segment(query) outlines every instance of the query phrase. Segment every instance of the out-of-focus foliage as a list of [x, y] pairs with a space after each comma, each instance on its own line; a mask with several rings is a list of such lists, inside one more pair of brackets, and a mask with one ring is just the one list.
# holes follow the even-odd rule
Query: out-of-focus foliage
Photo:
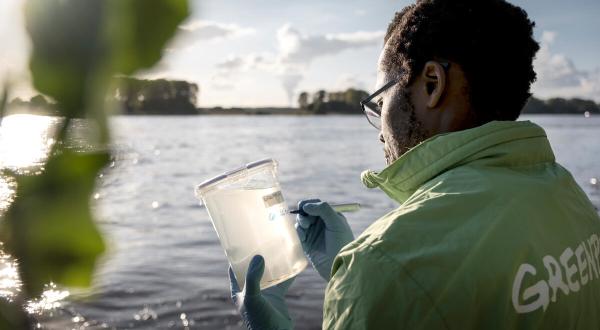
[[108, 37], [113, 44], [115, 67], [117, 71], [123, 74], [130, 74], [141, 68], [148, 68], [154, 65], [161, 57], [166, 43], [175, 33], [179, 25], [187, 16], [189, 10], [187, 0], [100, 0], [108, 4], [110, 18], [108, 26]]
[[[0, 329], [23, 328], [27, 327], [27, 322], [24, 313], [21, 309], [15, 307], [14, 302], [8, 301], [9, 300], [0, 299]], [[0, 102], [0, 120], [4, 116], [7, 103], [8, 95], [8, 91], [6, 86], [2, 91]]]
[[28, 292], [39, 293], [46, 283], [53, 282], [82, 287], [89, 285], [96, 257], [105, 250], [102, 239], [94, 225], [90, 208], [90, 197], [93, 191], [96, 175], [108, 160], [108, 154], [103, 152], [93, 153], [79, 153], [69, 150], [63, 150], [58, 154], [48, 160], [44, 174], [37, 176], [25, 175], [17, 176], [17, 198], [5, 216], [8, 221], [3, 229], [12, 234], [4, 239], [4, 243], [19, 260], [20, 272]]
[[2, 91], [1, 97], [0, 100], [0, 124], [1, 122], [2, 117], [3, 118], [5, 114], [8, 101], [8, 92], [6, 88], [6, 86]]
[[89, 1], [37, 0], [30, 0], [25, 3], [26, 27], [31, 39], [33, 47], [30, 62], [33, 84], [38, 91], [55, 99], [59, 104], [62, 114], [67, 117], [85, 117], [85, 111], [89, 109], [84, 106], [86, 101], [95, 90], [91, 88], [95, 74], [110, 74], [104, 72], [109, 53], [107, 42], [103, 35], [103, 27], [107, 9], [107, 2], [101, 0]]
[[[68, 286], [87, 286], [91, 281], [96, 258], [104, 251], [104, 243], [92, 217], [90, 202], [98, 173], [109, 161], [109, 132], [106, 120], [108, 109], [105, 101], [111, 79], [118, 74], [130, 74], [139, 69], [151, 67], [161, 58], [162, 50], [188, 13], [188, 0], [27, 0], [25, 10], [26, 26], [32, 42], [30, 65], [33, 84], [36, 89], [56, 101], [56, 111], [64, 119], [44, 170], [41, 175], [26, 175], [11, 173], [17, 183], [16, 197], [1, 221], [0, 237], [7, 252], [18, 260], [25, 298], [37, 296], [49, 281]], [[99, 133], [87, 143], [95, 146], [95, 152], [84, 151], [68, 145], [66, 140], [72, 118], [85, 118], [95, 123]], [[0, 327], [5, 328], [18, 328], [22, 326], [4, 308], [0, 308]]]
[[14, 305], [14, 302], [9, 302], [5, 300], [0, 300], [0, 329], [23, 329], [27, 328], [27, 319], [23, 311], [19, 307]]

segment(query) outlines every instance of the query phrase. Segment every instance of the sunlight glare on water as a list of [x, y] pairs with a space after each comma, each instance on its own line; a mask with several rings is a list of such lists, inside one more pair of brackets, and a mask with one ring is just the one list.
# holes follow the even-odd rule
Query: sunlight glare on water
[[16, 262], [11, 258], [7, 255], [0, 251], [0, 299], [5, 299], [10, 302], [12, 302], [20, 292], [22, 284], [18, 273], [17, 266]]
[[50, 283], [45, 286], [44, 291], [39, 299], [34, 299], [28, 302], [25, 308], [29, 314], [40, 314], [45, 311], [52, 310], [58, 308], [62, 306], [61, 301], [68, 297], [70, 295], [69, 291], [63, 290], [58, 289], [54, 283]]
[[13, 201], [14, 199], [15, 188], [15, 183], [13, 179], [6, 177], [0, 175], [0, 215], [4, 213], [4, 212]]
[[59, 120], [57, 117], [41, 116], [25, 114], [16, 114], [2, 118], [0, 133], [0, 168], [19, 169], [27, 168], [42, 164], [55, 141], [53, 137], [54, 133], [52, 129]]
[[[16, 114], [2, 118], [0, 129], [0, 169], [4, 170], [8, 169], [27, 176], [32, 168], [43, 170], [42, 166], [55, 142], [54, 137], [56, 124], [61, 120], [57, 117], [53, 117], [22, 114]], [[4, 253], [0, 244], [0, 298], [11, 302], [15, 301], [20, 293], [22, 285], [18, 270], [18, 262], [8, 254]], [[69, 291], [58, 289], [55, 284], [49, 283], [45, 288], [40, 298], [26, 302], [25, 310], [32, 315], [55, 309], [61, 306], [61, 301], [69, 296]], [[4, 213], [14, 200], [16, 185], [11, 177], [0, 175], [0, 214]]]

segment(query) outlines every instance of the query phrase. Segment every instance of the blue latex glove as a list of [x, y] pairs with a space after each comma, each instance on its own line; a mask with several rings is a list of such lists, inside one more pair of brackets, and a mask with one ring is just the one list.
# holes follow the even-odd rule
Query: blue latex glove
[[313, 266], [323, 279], [329, 282], [333, 260], [343, 246], [354, 240], [354, 237], [346, 218], [340, 213], [335, 212], [328, 203], [322, 202], [318, 199], [313, 199], [309, 200], [304, 200], [298, 203], [298, 207], [301, 212], [296, 217], [296, 230], [301, 242], [304, 252]]
[[229, 274], [231, 293], [232, 299], [241, 315], [244, 322], [248, 329], [254, 330], [273, 329], [293, 329], [293, 322], [290, 318], [284, 296], [295, 277], [285, 281], [277, 285], [266, 289], [261, 292], [260, 287], [260, 281], [264, 272], [264, 258], [259, 255], [255, 255], [251, 261], [246, 275], [245, 288], [241, 291], [231, 266], [229, 268]]

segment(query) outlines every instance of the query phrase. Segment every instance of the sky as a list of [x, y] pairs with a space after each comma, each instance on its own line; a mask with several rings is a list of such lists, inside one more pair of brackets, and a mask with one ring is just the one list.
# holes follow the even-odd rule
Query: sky
[[[219, 106], [295, 106], [298, 94], [302, 91], [313, 92], [320, 89], [331, 91], [355, 87], [371, 91], [375, 85], [376, 65], [383, 43], [384, 33], [395, 12], [412, 2], [401, 0], [316, 0], [294, 1], [272, 0], [190, 0], [193, 14], [180, 26], [178, 35], [168, 46], [160, 63], [153, 69], [136, 73], [141, 78], [157, 78], [180, 79], [197, 83], [200, 88], [198, 105], [202, 107]], [[543, 0], [514, 0], [508, 1], [523, 8], [536, 23], [535, 37], [542, 45], [534, 63], [539, 78], [532, 88], [534, 95], [541, 98], [558, 97], [584, 97], [600, 102], [600, 0], [547, 1]], [[21, 9], [23, 0], [0, 0], [0, 39], [4, 48], [0, 55], [0, 76], [9, 77], [13, 83], [13, 96], [29, 97], [35, 93], [30, 86], [27, 65], [30, 44], [24, 30]]]

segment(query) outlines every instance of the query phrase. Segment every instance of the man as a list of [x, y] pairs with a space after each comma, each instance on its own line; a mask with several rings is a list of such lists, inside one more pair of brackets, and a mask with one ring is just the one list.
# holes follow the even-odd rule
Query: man
[[[523, 10], [501, 0], [423, 0], [398, 12], [389, 27], [379, 62], [378, 91], [362, 103], [369, 120], [379, 130], [388, 167], [379, 173], [366, 171], [361, 180], [370, 188], [378, 187], [402, 205], [374, 223], [355, 240], [345, 219], [325, 203], [313, 200], [304, 201], [298, 206], [306, 213], [297, 217], [297, 229], [305, 252], [315, 268], [328, 283], [325, 295], [323, 329], [600, 329], [600, 218], [589, 200], [567, 171], [556, 163], [544, 130], [532, 122], [515, 122], [529, 96], [530, 85], [535, 79], [532, 61], [539, 47], [532, 37], [533, 24]], [[264, 266], [263, 258], [257, 255], [250, 265], [245, 290], [240, 292], [232, 275], [232, 293], [250, 329], [292, 328], [283, 297], [290, 282], [260, 292], [258, 285]]]

